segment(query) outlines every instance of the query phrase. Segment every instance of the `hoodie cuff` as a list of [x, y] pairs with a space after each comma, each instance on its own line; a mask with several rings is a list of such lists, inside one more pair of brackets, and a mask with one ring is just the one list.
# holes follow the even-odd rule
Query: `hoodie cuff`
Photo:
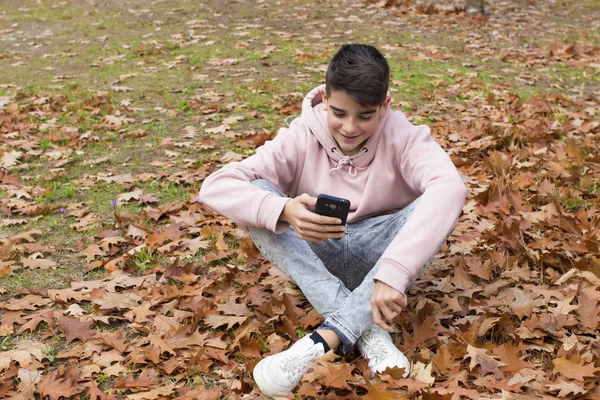
[[413, 276], [407, 269], [400, 264], [386, 261], [380, 263], [377, 273], [372, 279], [381, 281], [402, 293], [405, 293], [408, 285], [412, 281]]
[[273, 193], [266, 198], [261, 205], [259, 213], [259, 225], [263, 226], [277, 234], [280, 234], [286, 231], [290, 227], [289, 223], [278, 220], [286, 204], [291, 199], [287, 197], [282, 197]]

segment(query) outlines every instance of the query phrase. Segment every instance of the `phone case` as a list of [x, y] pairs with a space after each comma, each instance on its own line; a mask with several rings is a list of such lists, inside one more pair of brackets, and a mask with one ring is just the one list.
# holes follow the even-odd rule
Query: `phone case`
[[317, 199], [317, 203], [314, 211], [318, 214], [328, 216], [339, 218], [342, 222], [342, 226], [346, 224], [347, 218], [350, 208], [351, 202], [346, 199], [328, 195], [324, 194], [320, 194]]

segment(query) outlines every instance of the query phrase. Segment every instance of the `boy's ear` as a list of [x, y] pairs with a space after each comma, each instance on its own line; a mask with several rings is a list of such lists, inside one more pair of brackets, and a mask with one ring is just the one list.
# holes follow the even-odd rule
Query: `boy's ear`
[[328, 107], [328, 100], [327, 96], [326, 91], [325, 89], [321, 89], [322, 102], [324, 110], [327, 111]]
[[380, 113], [380, 117], [383, 117], [386, 113], [391, 101], [391, 96], [387, 95], [385, 99], [381, 106]]

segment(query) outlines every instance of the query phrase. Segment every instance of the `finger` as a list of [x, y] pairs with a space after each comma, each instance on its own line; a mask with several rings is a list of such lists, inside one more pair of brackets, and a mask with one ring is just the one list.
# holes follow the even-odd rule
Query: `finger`
[[407, 306], [407, 298], [405, 294], [398, 292], [397, 291], [397, 295], [391, 297], [386, 299], [386, 304], [390, 309], [397, 310], [399, 309], [400, 311], [406, 308]]
[[404, 309], [407, 307], [408, 301], [406, 294], [400, 292], [400, 298], [395, 301], [396, 303], [397, 304]]
[[305, 215], [305, 219], [316, 224], [320, 225], [341, 226], [341, 222], [342, 222], [339, 218], [321, 215], [310, 211]]
[[375, 324], [379, 326], [383, 329], [387, 331], [392, 332], [392, 328], [388, 325], [386, 323], [382, 318], [381, 315], [379, 308], [377, 306], [373, 306], [372, 308], [372, 312], [374, 321]]
[[396, 315], [403, 311], [404, 309], [404, 307], [403, 307], [397, 303], [392, 303], [388, 304], [389, 309], [395, 313]]
[[344, 237], [345, 233], [343, 232], [324, 232], [308, 230], [300, 228], [295, 228], [298, 235], [301, 239], [306, 240], [313, 242], [318, 242], [330, 239], [338, 239]]
[[380, 311], [382, 315], [386, 322], [387, 321], [392, 320], [397, 314], [396, 312], [391, 309], [386, 305], [379, 307]]
[[393, 328], [384, 322], [380, 322], [375, 325], [377, 325], [383, 329], [389, 332], [394, 332]]
[[346, 228], [345, 226], [339, 224], [335, 225], [325, 225], [309, 221], [304, 219], [300, 219], [296, 224], [299, 229], [303, 231], [309, 231], [322, 234], [335, 233], [345, 232]]
[[338, 239], [343, 238], [345, 234], [343, 232], [341, 233], [327, 233], [329, 234], [310, 232], [303, 232], [298, 234], [298, 235], [301, 239], [313, 242], [319, 242], [330, 239]]

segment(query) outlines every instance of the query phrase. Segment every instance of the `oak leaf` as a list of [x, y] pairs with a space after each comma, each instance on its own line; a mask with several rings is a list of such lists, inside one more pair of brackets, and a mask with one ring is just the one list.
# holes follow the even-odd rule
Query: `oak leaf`
[[128, 226], [128, 230], [125, 236], [128, 237], [132, 238], [134, 240], [145, 240], [148, 234], [145, 230], [141, 229], [136, 226], [132, 224]]
[[188, 249], [190, 254], [192, 255], [196, 255], [200, 249], [207, 249], [209, 246], [210, 242], [206, 240], [204, 240], [200, 237], [198, 237], [194, 239], [189, 239], [182, 242], [181, 241], [180, 247], [186, 249]]
[[126, 342], [126, 337], [124, 331], [116, 331], [114, 332], [97, 332], [96, 336], [99, 341], [116, 350], [120, 352], [120, 353], [124, 353], [131, 350], [131, 346]]
[[19, 299], [12, 299], [8, 301], [8, 304], [4, 305], [5, 309], [14, 311], [19, 310], [35, 310], [48, 304], [53, 302], [52, 300], [38, 295], [29, 294]]
[[123, 315], [136, 323], [143, 323], [150, 320], [150, 316], [157, 314], [153, 311], [151, 311], [153, 304], [149, 301], [143, 301], [141, 305], [131, 310]]
[[417, 381], [429, 384], [433, 384], [435, 381], [435, 377], [432, 376], [432, 371], [433, 363], [426, 365], [422, 363], [417, 361], [412, 367], [411, 376]]
[[107, 293], [101, 298], [92, 300], [93, 303], [99, 306], [99, 308], [103, 310], [118, 309], [132, 309], [137, 308], [139, 304], [142, 300], [142, 298], [134, 293], [128, 292], [124, 292], [120, 293]]
[[157, 375], [153, 373], [148, 370], [144, 370], [136, 379], [132, 373], [125, 378], [118, 379], [115, 383], [115, 388], [132, 388], [149, 387], [159, 384], [160, 380]]
[[329, 388], [351, 389], [348, 385], [348, 381], [353, 381], [354, 379], [352, 372], [354, 368], [351, 364], [343, 363], [336, 363], [320, 360], [316, 364], [312, 364], [311, 367], [312, 371], [304, 375], [302, 379], [304, 381], [312, 382], [317, 381]]
[[527, 347], [524, 345], [515, 345], [511, 342], [507, 342], [502, 345], [495, 348], [492, 351], [505, 365], [499, 368], [505, 372], [517, 372], [524, 368], [529, 368], [533, 366], [530, 362], [524, 361], [516, 355]]
[[200, 386], [192, 389], [187, 392], [178, 395], [178, 400], [217, 400], [222, 398], [222, 392], [221, 388], [215, 387], [207, 388]]
[[175, 223], [170, 225], [162, 232], [158, 231], [154, 232], [147, 236], [146, 242], [150, 247], [154, 249], [158, 247], [167, 241], [175, 241], [185, 234], [187, 232], [179, 229], [184, 225], [179, 223]]
[[36, 392], [42, 399], [58, 400], [61, 398], [73, 398], [76, 394], [80, 393], [77, 383], [69, 378], [61, 378], [57, 377], [57, 371], [55, 371], [49, 375], [47, 375], [37, 384]]
[[21, 258], [21, 262], [23, 267], [31, 269], [47, 269], [54, 268], [58, 267], [58, 264], [52, 260], [36, 258]]
[[84, 255], [85, 255], [88, 263], [92, 261], [97, 257], [95, 256], [103, 256], [104, 252], [96, 243], [92, 243], [84, 250], [79, 252], [79, 254]]
[[506, 364], [497, 360], [491, 356], [487, 355], [486, 350], [467, 345], [467, 354], [464, 359], [471, 358], [471, 361], [469, 367], [471, 371], [479, 364], [481, 371], [481, 376], [484, 376], [491, 372], [498, 379], [503, 379], [504, 375], [499, 369], [499, 367], [506, 365]]
[[0, 167], [2, 167], [6, 169], [9, 169], [14, 166], [18, 164], [18, 160], [23, 156], [23, 153], [19, 151], [13, 150], [12, 151], [4, 153], [1, 158], [0, 161]]
[[[118, 350], [114, 349], [102, 351], [99, 353], [93, 353], [96, 351], [95, 347], [101, 347], [102, 345], [94, 342], [90, 342], [90, 343], [86, 343], [86, 353], [94, 355], [91, 358], [92, 362], [105, 368], [107, 368], [116, 363], [123, 362], [124, 358]], [[91, 343], [94, 345], [89, 345]]]
[[209, 332], [201, 333], [197, 330], [190, 334], [187, 333], [187, 327], [180, 327], [175, 333], [171, 334], [167, 334], [165, 338], [166, 345], [170, 348], [177, 349], [183, 349], [193, 347], [200, 347], [204, 346], [207, 341], [207, 337], [209, 336]]
[[[0, 263], [0, 278], [11, 273], [11, 266], [8, 264], [6, 264]], [[1, 334], [0, 336], [2, 336]]]
[[457, 289], [462, 289], [467, 290], [476, 285], [473, 279], [465, 270], [462, 265], [458, 264], [454, 269], [454, 276], [451, 281]]
[[512, 288], [503, 288], [498, 295], [498, 298], [504, 301], [515, 314], [521, 319], [525, 317], [531, 317], [533, 310], [533, 301], [529, 294], [522, 290], [518, 288], [510, 287]]
[[96, 215], [92, 213], [89, 213], [79, 220], [79, 221], [69, 225], [71, 228], [79, 231], [83, 231], [87, 230], [92, 229], [93, 225], [96, 223], [102, 222], [102, 220]]
[[106, 395], [92, 382], [87, 393], [90, 397], [90, 400], [111, 400], [112, 398]]
[[242, 324], [249, 316], [234, 316], [214, 315], [210, 315], [204, 318], [204, 323], [214, 329], [226, 324], [227, 325], [227, 329], [231, 329], [235, 324]]
[[133, 199], [134, 200], [138, 200], [143, 193], [142, 189], [138, 189], [136, 190], [118, 195], [116, 199], [118, 205], [125, 203]]
[[217, 304], [217, 310], [221, 312], [226, 315], [241, 316], [247, 316], [251, 315], [251, 312], [247, 305], [243, 303], [237, 303], [233, 300], [227, 303]]
[[367, 387], [368, 393], [364, 397], [365, 399], [370, 400], [390, 400], [394, 399], [398, 400], [407, 397], [399, 397], [399, 393], [397, 392], [390, 391], [390, 385], [386, 383], [377, 383]]
[[152, 193], [147, 193], [149, 194], [143, 194], [139, 196], [138, 203], [141, 204], [147, 204], [156, 203], [160, 201], [160, 199], [157, 195]]
[[58, 325], [62, 330], [68, 343], [76, 339], [86, 342], [92, 339], [95, 335], [95, 331], [91, 329], [92, 325], [94, 324], [93, 321], [81, 322], [79, 319], [67, 317], [63, 317], [58, 320]]
[[596, 372], [600, 371], [600, 367], [595, 367], [593, 362], [582, 366], [579, 354], [574, 354], [571, 358], [567, 358], [567, 353], [561, 357], [553, 360], [554, 367], [553, 372], [558, 373], [568, 378], [577, 380], [584, 383], [585, 377], [594, 377]]
[[576, 313], [578, 314], [580, 322], [583, 326], [592, 330], [596, 330], [600, 321], [600, 306], [598, 306], [598, 300], [590, 297], [587, 294], [583, 293], [579, 297], [579, 304], [576, 308]]
[[40, 380], [42, 375], [42, 371], [33, 370], [29, 370], [20, 368], [18, 372], [18, 377], [20, 382], [17, 388], [20, 391], [19, 396], [12, 398], [15, 400], [34, 400], [35, 396], [34, 394], [36, 385]]
[[560, 397], [566, 397], [571, 394], [575, 395], [587, 393], [588, 390], [581, 386], [573, 382], [567, 382], [560, 380], [557, 384], [553, 384], [547, 385], [548, 389], [553, 392], [560, 390], [557, 396]]

